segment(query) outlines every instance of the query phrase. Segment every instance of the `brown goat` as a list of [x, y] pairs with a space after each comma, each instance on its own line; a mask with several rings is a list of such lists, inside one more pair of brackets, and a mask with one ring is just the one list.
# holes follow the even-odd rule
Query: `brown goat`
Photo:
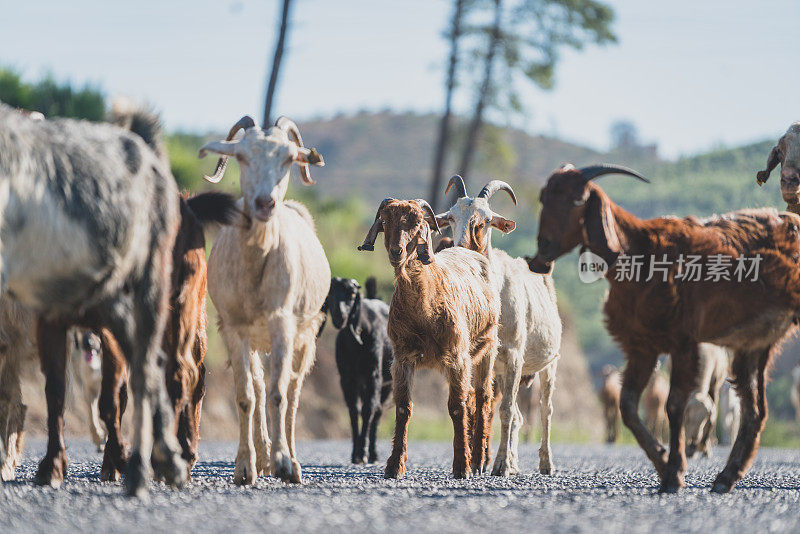
[[[394, 346], [395, 359], [392, 368], [396, 421], [392, 452], [384, 472], [387, 478], [401, 478], [405, 471], [408, 425], [412, 410], [411, 385], [416, 367], [434, 368], [444, 372], [449, 384], [448, 410], [454, 425], [454, 447], [453, 476], [467, 479], [471, 473], [481, 473], [484, 467], [490, 410], [492, 405], [492, 370], [497, 350], [497, 334], [500, 306], [488, 261], [481, 254], [462, 248], [451, 248], [434, 255], [431, 232], [439, 229], [434, 214], [427, 202], [385, 199], [378, 209], [375, 220], [360, 250], [374, 250], [374, 242], [379, 232], [385, 232], [385, 246], [395, 273], [396, 288], [391, 303], [388, 322], [388, 332]], [[468, 402], [473, 372], [475, 376], [476, 414], [474, 436], [469, 444], [470, 427]]]
[[[204, 358], [207, 346], [206, 279], [206, 266], [204, 224], [230, 224], [238, 213], [234, 198], [226, 194], [209, 192], [190, 197], [182, 196], [180, 204], [181, 222], [173, 248], [173, 266], [170, 285], [170, 307], [162, 344], [166, 359], [165, 374], [167, 389], [174, 411], [177, 437], [182, 450], [182, 456], [192, 468], [197, 460], [201, 404], [205, 393], [205, 371]], [[127, 398], [125, 359], [116, 342], [108, 331], [102, 331], [103, 367], [103, 379], [99, 410], [109, 432], [101, 472], [101, 480], [115, 481], [127, 462], [126, 446], [119, 429]]]
[[620, 413], [619, 409], [621, 386], [621, 378], [620, 373], [614, 365], [605, 365], [601, 372], [601, 384], [599, 392], [599, 397], [603, 408], [603, 412], [606, 425], [606, 443], [614, 443], [618, 440], [620, 421]]
[[[622, 419], [653, 463], [661, 479], [661, 492], [677, 492], [684, 485], [683, 476], [686, 468], [685, 447], [682, 429], [685, 406], [696, 385], [699, 342], [710, 342], [733, 350], [732, 376], [742, 407], [742, 424], [726, 465], [713, 482], [713, 492], [729, 492], [752, 463], [767, 416], [766, 371], [782, 340], [795, 330], [800, 310], [800, 232], [800, 216], [771, 209], [744, 210], [706, 219], [666, 217], [642, 221], [617, 205], [591, 180], [604, 174], [619, 173], [642, 178], [632, 170], [603, 164], [578, 170], [570, 164], [553, 173], [541, 193], [542, 206], [538, 239], [538, 250], [529, 267], [536, 272], [551, 272], [553, 261], [582, 244], [607, 263], [610, 289], [604, 308], [607, 329], [623, 350], [627, 359], [620, 404]], [[670, 431], [670, 453], [646, 429], [637, 413], [640, 398], [661, 353], [671, 355], [671, 380], [667, 408]], [[758, 277], [692, 281], [680, 279], [688, 274], [681, 259], [688, 254], [702, 257], [760, 258]], [[668, 260], [666, 269], [652, 277], [622, 276], [624, 263], [616, 261], [623, 252], [629, 259], [635, 255], [643, 258], [642, 274], [652, 272], [653, 260]]]

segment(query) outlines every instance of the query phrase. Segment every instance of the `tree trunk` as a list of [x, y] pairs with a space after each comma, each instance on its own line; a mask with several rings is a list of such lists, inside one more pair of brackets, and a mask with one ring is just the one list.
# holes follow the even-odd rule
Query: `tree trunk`
[[281, 62], [285, 45], [285, 38], [288, 30], [288, 26], [291, 0], [284, 0], [282, 10], [281, 22], [278, 39], [276, 44], [270, 77], [268, 84], [266, 96], [262, 126], [267, 127], [272, 124], [272, 119], [271, 115]]
[[458, 46], [462, 31], [461, 24], [465, 0], [456, 0], [451, 24], [450, 39], [450, 55], [446, 81], [446, 95], [444, 112], [439, 125], [439, 131], [435, 153], [429, 200], [435, 211], [441, 210], [440, 200], [443, 196], [442, 186], [443, 182], [443, 170], [447, 148], [449, 141], [452, 110], [452, 98], [455, 86], [456, 72], [458, 60]]
[[490, 93], [492, 85], [492, 77], [494, 60], [501, 40], [502, 8], [502, 0], [494, 0], [494, 20], [488, 50], [485, 59], [483, 79], [479, 89], [478, 96], [473, 117], [470, 124], [459, 167], [459, 171], [466, 183], [470, 174], [479, 135], [483, 122], [483, 115]]

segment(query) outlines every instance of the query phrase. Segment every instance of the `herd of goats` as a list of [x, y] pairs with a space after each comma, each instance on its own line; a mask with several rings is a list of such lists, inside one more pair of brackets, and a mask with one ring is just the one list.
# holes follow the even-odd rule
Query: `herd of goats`
[[[722, 384], [729, 381], [739, 400], [731, 454], [711, 490], [728, 493], [752, 463], [767, 416], [765, 386], [771, 358], [800, 321], [800, 123], [794, 123], [770, 154], [759, 184], [781, 163], [781, 192], [790, 210], [748, 209], [702, 219], [669, 217], [641, 220], [615, 204], [594, 180], [606, 174], [621, 174], [647, 181], [635, 171], [614, 165], [564, 166], [553, 173], [542, 190], [537, 255], [517, 259], [491, 246], [492, 229], [511, 233], [516, 223], [491, 210], [490, 198], [501, 190], [517, 201], [511, 185], [494, 179], [472, 198], [458, 175], [448, 182], [458, 198], [448, 211], [437, 215], [425, 200], [383, 199], [360, 250], [371, 251], [380, 232], [395, 276], [395, 291], [389, 306], [377, 298], [372, 279], [363, 298], [357, 281], [333, 277], [308, 209], [285, 197], [292, 165], [297, 165], [304, 185], [313, 184], [309, 167], [325, 165], [321, 154], [304, 144], [296, 123], [283, 117], [263, 129], [247, 116], [236, 122], [224, 140], [207, 143], [199, 152], [221, 155], [210, 183], [222, 180], [230, 156], [239, 163], [242, 199], [218, 192], [180, 195], [170, 169], [157, 117], [142, 108], [114, 106], [106, 124], [64, 119], [51, 120], [0, 103], [0, 479], [12, 480], [21, 457], [25, 412], [19, 381], [22, 368], [37, 356], [46, 382], [48, 445], [34, 482], [59, 487], [68, 469], [63, 430], [68, 367], [81, 383], [92, 412], [92, 436], [104, 450], [100, 479], [113, 482], [124, 472], [128, 495], [145, 495], [151, 475], [173, 487], [185, 484], [196, 461], [201, 406], [205, 390], [206, 290], [214, 303], [235, 381], [239, 434], [233, 482], [252, 485], [261, 474], [300, 484], [302, 476], [295, 446], [296, 415], [303, 382], [315, 359], [316, 343], [328, 316], [337, 330], [336, 359], [352, 425], [354, 463], [376, 462], [375, 434], [383, 403], [393, 393], [396, 417], [392, 451], [385, 468], [386, 479], [405, 475], [413, 377], [418, 368], [438, 369], [449, 383], [448, 411], [454, 425], [453, 477], [466, 478], [489, 470], [492, 418], [498, 404], [502, 431], [491, 474], [505, 477], [519, 472], [518, 445], [524, 418], [516, 399], [538, 374], [542, 428], [539, 472], [554, 473], [550, 439], [552, 399], [562, 332], [551, 270], [556, 259], [579, 247], [606, 261], [609, 290], [604, 306], [607, 330], [625, 353], [624, 371], [607, 373], [611, 439], [619, 415], [655, 466], [663, 492], [676, 492], [685, 485], [686, 453], [707, 452]], [[681, 261], [672, 263], [663, 279], [617, 277], [622, 255], [676, 260], [680, 255], [761, 257], [759, 279], [684, 280]], [[655, 413], [667, 413], [669, 449], [639, 415], [640, 400], [647, 385], [658, 391]], [[132, 446], [126, 442], [120, 427], [130, 391], [133, 402]], [[669, 354], [669, 385], [656, 386], [658, 357]], [[204, 227], [220, 226], [206, 262]], [[435, 236], [450, 225], [452, 238]]]

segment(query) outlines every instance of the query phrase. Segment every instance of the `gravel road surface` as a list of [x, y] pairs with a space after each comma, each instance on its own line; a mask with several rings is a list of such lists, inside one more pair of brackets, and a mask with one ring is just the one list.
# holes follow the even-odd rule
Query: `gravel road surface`
[[[147, 503], [124, 498], [121, 484], [99, 483], [99, 456], [88, 441], [68, 441], [69, 477], [60, 491], [33, 486], [30, 482], [45, 445], [40, 439], [30, 441], [18, 481], [0, 486], [0, 533], [90, 531], [151, 533], [216, 532], [346, 532], [350, 534], [375, 531], [416, 532], [626, 532], [800, 532], [800, 450], [761, 449], [751, 472], [730, 495], [711, 495], [707, 488], [722, 465], [726, 451], [718, 448], [716, 458], [691, 461], [686, 480], [689, 487], [679, 495], [657, 495], [657, 478], [642, 452], [633, 446], [557, 445], [553, 447], [557, 473], [552, 477], [532, 473], [539, 462], [536, 445], [521, 446], [520, 464], [525, 474], [506, 479], [485, 476], [459, 482], [450, 476], [452, 448], [446, 443], [411, 443], [407, 476], [399, 482], [382, 479], [382, 465], [350, 466], [344, 462], [349, 458], [349, 442], [320, 441], [297, 444], [306, 483], [299, 487], [262, 477], [253, 488], [232, 485], [233, 460], [237, 445], [232, 442], [203, 442], [192, 482], [177, 492], [156, 484]], [[389, 443], [380, 445], [381, 457], [388, 456]]]

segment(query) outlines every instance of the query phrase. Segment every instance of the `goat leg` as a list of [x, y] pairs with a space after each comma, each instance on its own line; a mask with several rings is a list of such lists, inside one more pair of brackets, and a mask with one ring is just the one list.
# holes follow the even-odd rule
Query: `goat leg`
[[471, 462], [472, 474], [477, 475], [483, 473], [487, 462], [486, 455], [488, 436], [491, 431], [490, 420], [490, 412], [493, 406], [493, 381], [492, 370], [494, 366], [494, 358], [493, 347], [488, 346], [475, 370], [476, 371], [475, 384], [476, 407], [475, 414], [475, 429], [471, 449]]
[[[453, 423], [454, 431], [454, 437], [453, 446], [454, 450], [453, 469], [453, 477], [460, 478], [470, 478], [471, 452], [469, 438], [469, 417], [468, 400], [471, 378], [469, 358], [466, 354], [457, 358], [454, 366], [450, 369], [448, 378], [450, 391], [448, 401], [448, 410]], [[476, 429], [476, 434], [483, 434], [483, 428]]]
[[667, 452], [665, 448], [647, 429], [638, 414], [639, 403], [642, 392], [647, 384], [655, 368], [657, 360], [657, 354], [646, 354], [628, 353], [627, 358], [627, 365], [625, 369], [620, 399], [620, 410], [623, 423], [630, 429], [640, 446], [654, 465], [659, 477], [663, 477], [666, 470], [667, 458]]
[[[731, 366], [735, 388], [741, 404], [741, 421], [736, 439], [733, 445], [725, 467], [717, 476], [712, 486], [712, 493], [726, 493], [731, 491], [735, 483], [743, 477], [751, 465], [760, 441], [760, 434], [764, 427], [768, 414], [768, 410], [765, 392], [765, 372], [769, 362], [772, 346], [758, 353], [736, 352]], [[752, 390], [755, 384], [757, 391]]]
[[[361, 412], [362, 425], [360, 433], [360, 440], [361, 448], [359, 452], [362, 463], [367, 463], [369, 459], [366, 452], [370, 435], [377, 409], [380, 405], [380, 391], [381, 379], [380, 375], [373, 375], [368, 378], [363, 397]], [[374, 447], [374, 444], [370, 445]]]
[[105, 424], [107, 437], [101, 469], [101, 481], [117, 482], [121, 473], [126, 470], [129, 451], [121, 432], [121, 422], [127, 403], [127, 365], [114, 338], [106, 329], [100, 333], [102, 354], [102, 369], [101, 390], [98, 402], [100, 415]]
[[39, 465], [35, 478], [35, 482], [40, 485], [48, 485], [54, 488], [60, 487], [67, 469], [67, 460], [63, 435], [64, 425], [64, 410], [66, 387], [66, 350], [67, 328], [65, 324], [58, 322], [52, 322], [39, 318], [37, 325], [37, 336], [41, 367], [46, 379], [45, 391], [48, 411], [48, 441], [47, 450]]
[[522, 356], [518, 351], [501, 349], [498, 355], [498, 362], [503, 365], [496, 365], [495, 376], [502, 394], [499, 412], [501, 424], [500, 441], [492, 472], [493, 476], [508, 476], [516, 474], [513, 462], [513, 433], [518, 431], [516, 414], [517, 410], [517, 399], [522, 368]]
[[409, 365], [401, 362], [401, 355], [396, 354], [392, 367], [393, 385], [393, 393], [396, 410], [396, 418], [392, 452], [387, 462], [384, 477], [388, 479], [401, 479], [405, 473], [405, 464], [407, 457], [407, 442], [408, 426], [412, 412], [413, 406], [411, 399], [411, 390], [413, 386], [414, 369]]
[[661, 482], [660, 492], [667, 493], [677, 493], [685, 486], [684, 475], [687, 466], [685, 450], [685, 432], [683, 426], [685, 409], [689, 397], [696, 386], [698, 363], [699, 358], [697, 345], [692, 345], [686, 353], [672, 353], [672, 365], [670, 381], [670, 389], [666, 406], [669, 423], [670, 445], [669, 457], [666, 470]]
[[552, 400], [555, 387], [556, 372], [558, 360], [557, 358], [539, 373], [540, 381], [540, 412], [542, 428], [542, 434], [539, 452], [539, 470], [541, 474], [553, 475], [554, 471], [550, 441], [550, 434], [553, 409], [553, 405]]

